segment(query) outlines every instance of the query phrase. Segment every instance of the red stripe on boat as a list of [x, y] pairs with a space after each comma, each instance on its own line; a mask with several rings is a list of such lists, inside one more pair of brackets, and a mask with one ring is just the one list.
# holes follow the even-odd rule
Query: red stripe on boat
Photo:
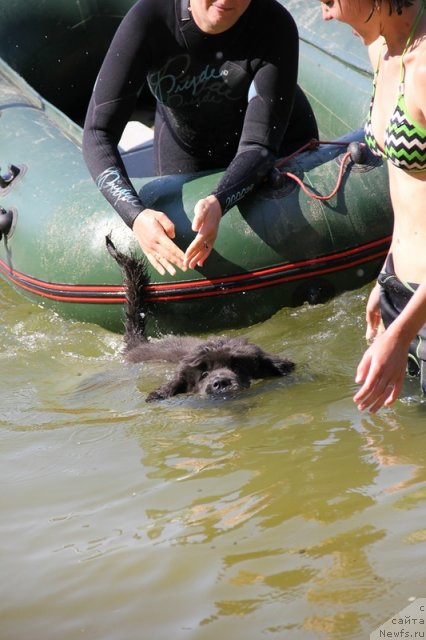
[[[159, 301], [182, 300], [248, 291], [305, 278], [310, 278], [351, 268], [387, 256], [391, 236], [386, 237], [351, 249], [321, 257], [301, 261], [218, 278], [166, 283], [151, 284], [146, 287], [147, 301]], [[112, 285], [68, 284], [47, 282], [14, 270], [2, 260], [0, 260], [0, 270], [14, 285], [35, 295], [62, 302], [92, 304], [123, 304], [125, 300], [125, 292], [122, 285]]]

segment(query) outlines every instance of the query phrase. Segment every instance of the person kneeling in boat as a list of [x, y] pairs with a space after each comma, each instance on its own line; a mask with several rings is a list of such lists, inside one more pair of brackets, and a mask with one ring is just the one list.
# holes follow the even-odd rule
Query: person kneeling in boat
[[[278, 157], [286, 155], [318, 136], [316, 121], [308, 100], [297, 84], [298, 64], [298, 31], [291, 14], [276, 0], [139, 0], [126, 15], [117, 30], [99, 73], [90, 102], [84, 127], [83, 150], [88, 168], [103, 194], [134, 233], [143, 251], [154, 268], [161, 274], [202, 265], [212, 250], [222, 215], [261, 183]], [[220, 169], [225, 169], [223, 176], [213, 191], [196, 203], [192, 228], [197, 235], [184, 253], [173, 241], [175, 234], [174, 225], [164, 212], [146, 208], [131, 184], [118, 151], [118, 143], [145, 81], [155, 97], [154, 155], [157, 176]]]
[[367, 340], [374, 340], [365, 353], [357, 369], [356, 382], [362, 385], [353, 398], [360, 410], [368, 409], [373, 412], [395, 401], [401, 390], [407, 365], [410, 373], [420, 373], [422, 392], [426, 392], [426, 221], [425, 213], [426, 191], [426, 0], [321, 0], [324, 20], [337, 19], [350, 25], [368, 47], [375, 74], [372, 99], [365, 129], [367, 144], [376, 155], [388, 160], [390, 191], [394, 214], [394, 228], [390, 251], [377, 283], [371, 293], [367, 306]]

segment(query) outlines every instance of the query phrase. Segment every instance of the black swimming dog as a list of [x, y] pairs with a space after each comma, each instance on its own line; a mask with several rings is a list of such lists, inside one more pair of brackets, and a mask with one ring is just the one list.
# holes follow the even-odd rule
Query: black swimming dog
[[144, 288], [149, 282], [145, 260], [125, 255], [116, 249], [109, 235], [106, 239], [108, 251], [123, 270], [126, 290], [125, 327], [124, 339], [125, 343], [124, 354], [129, 362], [141, 362], [151, 360], [172, 362], [179, 364], [171, 380], [149, 394], [146, 401], [160, 400], [182, 393], [196, 393], [213, 396], [231, 394], [250, 386], [251, 380], [269, 377], [287, 375], [295, 366], [293, 362], [285, 358], [267, 353], [257, 346], [242, 338], [222, 337], [212, 337], [205, 339], [188, 336], [168, 336], [158, 339], [148, 340], [145, 333]]

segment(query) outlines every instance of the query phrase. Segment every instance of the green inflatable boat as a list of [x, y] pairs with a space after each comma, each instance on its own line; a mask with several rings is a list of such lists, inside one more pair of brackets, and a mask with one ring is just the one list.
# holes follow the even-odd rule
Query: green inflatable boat
[[[153, 270], [146, 294], [150, 332], [208, 331], [248, 325], [268, 318], [280, 308], [324, 301], [336, 294], [362, 286], [376, 276], [389, 246], [393, 222], [385, 166], [367, 154], [361, 159], [358, 146], [348, 144], [363, 142], [362, 121], [367, 109], [371, 86], [369, 64], [361, 44], [339, 23], [323, 25], [317, 3], [306, 9], [306, 0], [283, 1], [298, 22], [301, 38], [300, 83], [312, 102], [324, 140], [341, 144], [320, 144], [316, 150], [302, 152], [279, 169], [283, 172], [233, 209], [223, 218], [215, 248], [203, 268], [162, 278]], [[93, 84], [107, 47], [122, 16], [134, 2], [130, 0], [10, 0], [0, 5], [0, 275], [27, 298], [51, 307], [65, 317], [96, 323], [112, 330], [122, 331], [124, 294], [121, 272], [106, 250], [104, 237], [109, 234], [122, 251], [137, 250], [132, 234], [100, 194], [88, 173], [81, 152], [82, 124]], [[191, 221], [194, 204], [218, 182], [218, 174], [154, 177], [152, 169], [152, 141], [135, 140], [122, 145], [122, 153], [130, 176], [145, 202], [168, 213], [176, 225], [178, 243], [185, 248], [193, 236]], [[147, 124], [152, 114], [149, 97], [142, 93], [139, 113], [144, 112]], [[336, 194], [327, 201], [313, 197], [332, 193], [341, 177]]]

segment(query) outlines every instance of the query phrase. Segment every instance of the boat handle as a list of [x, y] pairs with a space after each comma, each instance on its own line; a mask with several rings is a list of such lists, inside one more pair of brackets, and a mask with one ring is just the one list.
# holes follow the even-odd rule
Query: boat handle
[[12, 209], [8, 211], [0, 206], [0, 241], [3, 237], [3, 234], [8, 235], [11, 229], [14, 217]]
[[20, 168], [12, 164], [10, 164], [6, 173], [0, 175], [0, 189], [4, 189], [8, 188], [17, 177], [20, 173]]

